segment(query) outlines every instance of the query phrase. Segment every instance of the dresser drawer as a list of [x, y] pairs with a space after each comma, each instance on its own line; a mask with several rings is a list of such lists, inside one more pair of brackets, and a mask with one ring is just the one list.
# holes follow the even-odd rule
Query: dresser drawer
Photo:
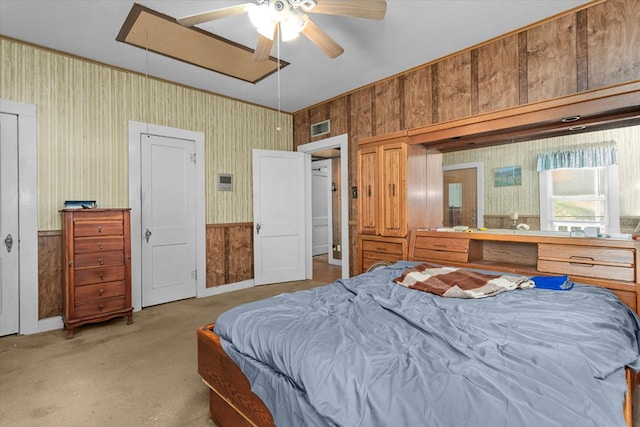
[[568, 245], [556, 245], [538, 244], [538, 258], [537, 267], [539, 271], [560, 274], [565, 274], [604, 279], [627, 281], [631, 282], [635, 280], [634, 250], [629, 249], [615, 248], [588, 247]]
[[73, 212], [73, 216], [76, 223], [84, 221], [102, 221], [115, 222], [119, 221], [122, 222], [124, 217], [123, 212], [119, 210], [109, 211], [86, 210], [82, 210], [78, 210]]
[[106, 266], [124, 265], [124, 254], [122, 250], [118, 251], [114, 251], [94, 252], [75, 254], [75, 268], [97, 267]]
[[368, 240], [362, 240], [362, 252], [373, 252], [381, 254], [385, 254], [396, 255], [401, 258], [403, 255], [403, 244], [399, 242], [376, 241]]
[[77, 255], [79, 253], [117, 250], [123, 250], [124, 246], [124, 241], [122, 236], [105, 236], [103, 237], [86, 237], [74, 239], [74, 251]]
[[109, 282], [123, 280], [125, 279], [125, 269], [123, 265], [121, 266], [104, 267], [98, 268], [79, 269], [75, 271], [74, 285], [78, 286], [96, 283]]
[[75, 230], [75, 237], [110, 235], [123, 235], [124, 227], [122, 222], [116, 222], [98, 221], [94, 222], [90, 221], [77, 221], [74, 226]]
[[104, 314], [110, 312], [123, 309], [125, 308], [125, 296], [110, 298], [102, 300], [76, 304], [75, 307], [75, 313], [77, 317], [81, 317]]
[[76, 288], [75, 297], [75, 304], [86, 302], [99, 300], [119, 296], [123, 296], [125, 293], [125, 281], [119, 281], [117, 282], [111, 282], [81, 286]]

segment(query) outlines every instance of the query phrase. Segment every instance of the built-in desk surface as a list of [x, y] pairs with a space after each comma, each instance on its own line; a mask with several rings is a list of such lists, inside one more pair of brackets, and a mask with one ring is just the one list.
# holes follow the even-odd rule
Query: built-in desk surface
[[501, 233], [477, 231], [469, 232], [445, 232], [422, 230], [416, 230], [411, 233], [409, 248], [409, 260], [426, 261], [466, 267], [508, 272], [526, 275], [569, 275], [570, 279], [577, 282], [601, 286], [611, 289], [618, 297], [637, 312], [640, 310], [640, 242], [631, 240], [558, 236], [535, 232], [517, 233]]

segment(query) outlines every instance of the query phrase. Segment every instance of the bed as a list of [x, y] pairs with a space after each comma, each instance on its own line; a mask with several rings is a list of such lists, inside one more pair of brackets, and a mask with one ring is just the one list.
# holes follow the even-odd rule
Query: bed
[[632, 403], [637, 371], [640, 367], [638, 318], [634, 312], [606, 288], [576, 283], [570, 291], [534, 288], [509, 290], [483, 299], [449, 298], [403, 286], [393, 281], [421, 263], [402, 262], [314, 289], [292, 293], [238, 306], [222, 314], [215, 323], [198, 329], [198, 371], [210, 389], [210, 415], [216, 426], [366, 426], [411, 425], [448, 426], [632, 426]]

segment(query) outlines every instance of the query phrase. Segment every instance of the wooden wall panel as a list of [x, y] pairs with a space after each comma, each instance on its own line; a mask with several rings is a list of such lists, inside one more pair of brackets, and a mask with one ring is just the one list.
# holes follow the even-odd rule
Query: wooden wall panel
[[227, 233], [228, 275], [226, 283], [236, 283], [254, 278], [253, 261], [253, 224], [244, 224], [231, 226], [226, 229]]
[[527, 30], [527, 64], [528, 86], [528, 103], [550, 99], [577, 92], [576, 37], [576, 14], [570, 14], [542, 24]]
[[439, 122], [442, 122], [466, 117], [471, 115], [471, 53], [468, 51], [454, 56], [448, 57], [437, 63], [438, 74], [437, 79], [438, 84], [437, 93], [438, 115]]
[[329, 114], [331, 121], [330, 127], [331, 131], [330, 136], [335, 136], [349, 133], [349, 115], [348, 96], [342, 96], [330, 102], [329, 107]]
[[421, 67], [406, 74], [404, 84], [404, 94], [405, 128], [409, 129], [428, 125], [432, 123], [432, 84], [431, 67]]
[[375, 95], [374, 96], [374, 135], [383, 135], [401, 130], [401, 101], [400, 78], [393, 78], [395, 79], [385, 80], [375, 85], [374, 86]]
[[[367, 87], [349, 95], [351, 108], [350, 111], [350, 121], [351, 125], [350, 129], [349, 158], [349, 182], [348, 184], [351, 189], [357, 186], [357, 154], [357, 141], [360, 139], [373, 136], [373, 87]], [[350, 267], [350, 275], [354, 275], [358, 274], [358, 258], [357, 227], [358, 210], [356, 198], [350, 197], [349, 202], [349, 213]]]
[[41, 232], [38, 236], [38, 319], [43, 319], [51, 317], [62, 315], [63, 287], [62, 255], [63, 251], [62, 237], [61, 232], [57, 231], [51, 232]]
[[624, 82], [640, 79], [640, 1], [634, 0], [610, 0], [588, 9], [588, 41], [589, 63], [588, 71], [589, 75], [589, 90]]
[[519, 105], [518, 37], [513, 35], [478, 48], [478, 65], [477, 74], [478, 96], [478, 114], [499, 110]]
[[207, 279], [206, 288], [218, 286], [226, 283], [226, 270], [227, 272], [226, 254], [225, 227], [208, 226], [206, 229], [206, 269]]
[[206, 248], [207, 288], [249, 280], [253, 278], [253, 223], [240, 223], [238, 224], [224, 224], [208, 225], [206, 232], [207, 237]]
[[[351, 107], [350, 116], [351, 126], [350, 141], [355, 144], [359, 138], [360, 139], [373, 136], [373, 118], [372, 113], [373, 101], [372, 88], [368, 87], [355, 92], [350, 95], [351, 101]], [[355, 159], [355, 150], [353, 158], [350, 152], [349, 159]]]
[[309, 110], [303, 110], [298, 112], [293, 115], [294, 139], [293, 147], [295, 151], [298, 146], [308, 143], [310, 139], [310, 129]]

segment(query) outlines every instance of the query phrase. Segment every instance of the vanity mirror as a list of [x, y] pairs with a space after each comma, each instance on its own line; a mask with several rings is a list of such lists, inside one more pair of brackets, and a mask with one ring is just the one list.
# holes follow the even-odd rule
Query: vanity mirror
[[[640, 124], [586, 132], [571, 131], [565, 135], [443, 153], [444, 189], [444, 226], [462, 225], [518, 231], [526, 225], [530, 231], [562, 231], [564, 235], [578, 229], [584, 220], [583, 227], [597, 226], [588, 222], [588, 217], [600, 217], [606, 214], [619, 217], [618, 222], [603, 232], [610, 235], [631, 234], [640, 221], [640, 129]], [[546, 198], [550, 197], [541, 186], [540, 173], [537, 169], [537, 157], [543, 153], [563, 153], [573, 150], [581, 152], [586, 149], [603, 146], [616, 148], [618, 168], [617, 185], [615, 176], [586, 174], [575, 175], [565, 174], [556, 178], [556, 187], [563, 189], [568, 199], [581, 197], [591, 200], [583, 200], [565, 213], [566, 217], [573, 217], [574, 221], [554, 228], [544, 224]], [[496, 172], [513, 165], [519, 165], [520, 178], [511, 185], [502, 185], [496, 181]], [[562, 206], [557, 203], [551, 208], [561, 215]], [[617, 198], [618, 206], [609, 207], [609, 203], [615, 204]], [[478, 219], [476, 223], [472, 222], [477, 213]], [[596, 186], [592, 194], [587, 193]]]

